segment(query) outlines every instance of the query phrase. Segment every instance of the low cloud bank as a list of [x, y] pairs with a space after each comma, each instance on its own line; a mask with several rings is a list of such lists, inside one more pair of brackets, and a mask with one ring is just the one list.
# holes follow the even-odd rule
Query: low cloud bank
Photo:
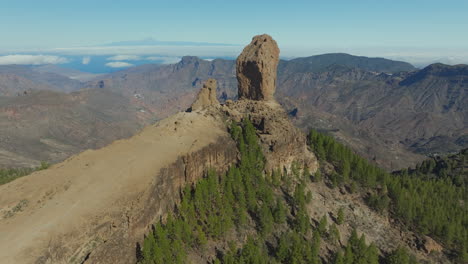
[[146, 57], [145, 60], [152, 61], [161, 61], [162, 64], [171, 64], [179, 62], [181, 59], [181, 57], [174, 57], [156, 56], [149, 56], [151, 57]]
[[141, 57], [136, 55], [117, 55], [107, 58], [107, 60], [112, 61], [132, 61], [141, 60]]
[[13, 64], [22, 65], [34, 65], [55, 64], [63, 64], [69, 62], [66, 58], [58, 56], [44, 55], [7, 55], [5, 56], [0, 56], [0, 65], [9, 65]]
[[117, 61], [115, 62], [111, 62], [104, 64], [108, 67], [114, 68], [118, 68], [131, 67], [135, 65], [125, 62], [121, 62]]

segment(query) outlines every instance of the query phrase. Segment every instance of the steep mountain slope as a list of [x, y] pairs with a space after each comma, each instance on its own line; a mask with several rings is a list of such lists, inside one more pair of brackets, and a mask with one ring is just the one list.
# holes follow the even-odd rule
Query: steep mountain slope
[[24, 167], [37, 166], [40, 161], [56, 162], [61, 161], [73, 154], [78, 153], [89, 148], [98, 148], [106, 145], [117, 139], [128, 137], [134, 134], [144, 125], [154, 120], [151, 114], [142, 111], [138, 104], [124, 97], [104, 89], [91, 89], [67, 94], [49, 91], [32, 91], [22, 96], [8, 97], [0, 97], [0, 165], [8, 167]]

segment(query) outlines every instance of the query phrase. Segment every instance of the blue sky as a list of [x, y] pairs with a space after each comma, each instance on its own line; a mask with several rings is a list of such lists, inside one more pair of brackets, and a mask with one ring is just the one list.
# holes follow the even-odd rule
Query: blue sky
[[[163, 1], [76, 0], [0, 0], [0, 51], [31, 50], [48, 50], [58, 48], [72, 49], [78, 47], [95, 46], [111, 42], [150, 38], [166, 41], [186, 41], [224, 43], [246, 45], [254, 34], [267, 33], [273, 36], [279, 44], [284, 56], [304, 56], [327, 52], [348, 52], [360, 55], [400, 57], [420, 56], [425, 57], [450, 57], [461, 60], [468, 59], [468, 1], [464, 0], [403, 0], [367, 0], [278, 1], [239, 0], [227, 1], [181, 1], [177, 0]], [[187, 55], [192, 50], [186, 49]]]

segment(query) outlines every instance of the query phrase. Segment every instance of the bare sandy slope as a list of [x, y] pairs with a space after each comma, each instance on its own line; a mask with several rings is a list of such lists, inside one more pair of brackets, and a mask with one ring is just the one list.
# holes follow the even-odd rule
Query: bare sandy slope
[[[153, 125], [147, 127], [137, 135], [129, 139], [117, 141], [108, 146], [98, 150], [88, 150], [46, 170], [38, 172], [0, 187], [0, 263], [33, 263], [46, 251], [52, 249], [51, 245], [60, 243], [64, 252], [75, 251], [79, 243], [90, 242], [85, 240], [96, 227], [105, 223], [106, 218], [125, 213], [126, 208], [138, 201], [145, 191], [145, 187], [151, 184], [157, 176], [160, 169], [175, 161], [179, 156], [196, 151], [214, 142], [220, 137], [227, 134], [220, 120], [210, 115], [195, 112], [193, 113], [179, 113]], [[61, 252], [49, 252], [50, 256]]]

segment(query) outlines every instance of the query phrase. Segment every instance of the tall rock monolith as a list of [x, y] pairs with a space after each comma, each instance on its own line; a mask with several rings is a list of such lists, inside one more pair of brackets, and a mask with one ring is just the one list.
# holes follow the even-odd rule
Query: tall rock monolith
[[237, 59], [237, 65], [236, 69], [238, 84], [238, 93], [239, 99], [262, 100], [267, 101], [274, 100], [274, 94], [276, 87], [277, 68], [279, 61], [279, 49], [275, 40], [270, 36], [266, 34], [254, 36], [251, 43], [245, 47]]

